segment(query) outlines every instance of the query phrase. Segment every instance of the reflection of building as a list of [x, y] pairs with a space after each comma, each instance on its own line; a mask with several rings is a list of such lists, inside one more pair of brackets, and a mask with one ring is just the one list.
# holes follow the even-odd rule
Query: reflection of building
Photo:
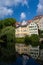
[[43, 49], [41, 49], [40, 52], [40, 59], [43, 60]]
[[37, 24], [31, 21], [24, 21], [22, 22], [18, 25], [17, 26], [15, 32], [16, 37], [23, 37], [27, 35], [36, 34], [38, 34], [38, 28]]
[[37, 57], [38, 59], [39, 53], [39, 46], [33, 47], [31, 45], [29, 46], [30, 48], [29, 47], [30, 51], [29, 52], [31, 57], [36, 59]]
[[20, 43], [22, 44], [16, 44], [15, 47], [17, 52], [21, 54], [24, 53], [28, 54], [29, 48], [29, 46], [25, 46], [27, 45]]
[[30, 45], [26, 46], [25, 44], [16, 44], [15, 47], [17, 52], [21, 54], [24, 53], [28, 54], [29, 55], [33, 57], [31, 58], [36, 58], [34, 59], [38, 58], [39, 54], [39, 46], [35, 47], [33, 47]]

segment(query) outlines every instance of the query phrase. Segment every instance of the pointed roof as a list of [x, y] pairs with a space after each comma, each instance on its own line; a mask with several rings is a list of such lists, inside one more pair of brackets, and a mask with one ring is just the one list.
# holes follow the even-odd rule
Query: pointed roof
[[28, 21], [23, 20], [22, 22], [16, 22], [16, 27], [20, 27], [21, 25], [21, 27], [26, 26], [32, 22], [32, 20], [28, 20]]
[[30, 23], [34, 20], [29, 20], [26, 22]]
[[23, 26], [27, 25], [27, 21], [23, 20], [21, 24], [21, 26]]
[[41, 19], [43, 16], [43, 15], [39, 15], [37, 16], [36, 16], [32, 19], [34, 20]]

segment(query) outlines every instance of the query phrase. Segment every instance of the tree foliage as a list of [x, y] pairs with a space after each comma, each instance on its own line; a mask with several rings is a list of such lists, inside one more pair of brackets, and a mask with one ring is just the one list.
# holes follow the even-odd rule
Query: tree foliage
[[36, 46], [40, 45], [39, 42], [39, 36], [35, 34], [31, 35], [32, 46]]
[[4, 20], [2, 21], [4, 21], [4, 25], [7, 26], [12, 26], [10, 25], [15, 26], [15, 24], [16, 20], [12, 18], [8, 18]]
[[29, 36], [25, 36], [24, 41], [25, 44], [27, 45], [31, 44], [31, 38]]
[[16, 43], [24, 43], [24, 38], [16, 38]]
[[43, 30], [39, 30], [39, 34], [40, 38], [43, 38]]
[[[1, 59], [3, 59], [3, 60], [13, 60], [13, 57], [15, 57], [15, 52], [17, 52], [15, 51], [15, 23], [16, 22], [15, 19], [10, 18], [3, 20], [0, 21], [0, 29], [1, 31], [0, 31], [0, 53], [1, 55], [0, 55]], [[15, 58], [14, 59], [15, 59]]]
[[31, 44], [29, 45], [36, 46], [40, 45], [39, 42], [39, 36], [34, 34], [30, 36], [25, 36], [24, 41], [25, 44], [27, 45]]
[[16, 20], [12, 18], [6, 18], [8, 19], [0, 20], [0, 29], [5, 28], [7, 26], [14, 26], [15, 27]]

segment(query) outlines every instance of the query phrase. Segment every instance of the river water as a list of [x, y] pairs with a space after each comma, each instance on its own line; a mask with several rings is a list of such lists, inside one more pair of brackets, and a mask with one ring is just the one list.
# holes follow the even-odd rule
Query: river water
[[30, 59], [28, 56], [24, 55], [21, 56], [19, 56], [16, 60], [16, 62], [10, 63], [0, 62], [0, 65], [41, 65], [39, 64], [35, 61], [36, 60], [30, 57]]

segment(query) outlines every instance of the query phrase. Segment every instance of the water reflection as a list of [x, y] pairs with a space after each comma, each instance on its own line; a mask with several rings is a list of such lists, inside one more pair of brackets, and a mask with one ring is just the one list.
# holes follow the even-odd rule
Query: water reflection
[[23, 62], [22, 60], [23, 65], [26, 65], [27, 61], [28, 63], [29, 57], [25, 55], [23, 55], [23, 56]]
[[41, 65], [39, 64], [32, 58], [25, 54], [21, 55], [18, 55], [16, 61], [12, 63], [8, 63], [0, 62], [0, 65]]

